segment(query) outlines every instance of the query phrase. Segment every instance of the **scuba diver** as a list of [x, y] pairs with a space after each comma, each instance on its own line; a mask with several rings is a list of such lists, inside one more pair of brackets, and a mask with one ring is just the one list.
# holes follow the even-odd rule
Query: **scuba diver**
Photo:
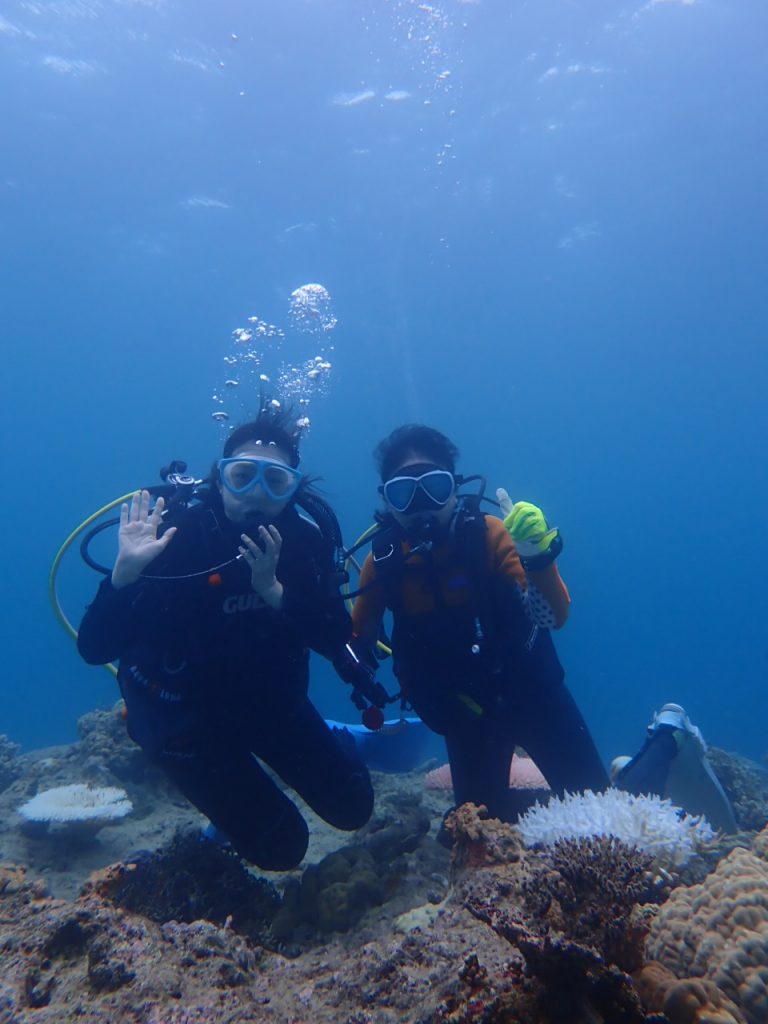
[[117, 679], [126, 704], [128, 734], [245, 859], [267, 870], [288, 870], [300, 864], [308, 846], [308, 827], [299, 810], [258, 762], [263, 761], [324, 820], [340, 830], [354, 831], [366, 823], [373, 809], [373, 794], [369, 774], [348, 731], [329, 728], [308, 697], [309, 648], [342, 665], [357, 705], [383, 707], [388, 695], [344, 652], [352, 627], [338, 588], [343, 580], [333, 552], [341, 537], [329, 541], [327, 534], [339, 529], [334, 515], [299, 469], [299, 429], [292, 413], [262, 399], [258, 418], [232, 431], [211, 474], [211, 488], [196, 504], [151, 502], [148, 490], [136, 494], [121, 509], [117, 559], [82, 620], [77, 641], [81, 656], [91, 665], [119, 660]]
[[510, 762], [518, 744], [532, 757], [555, 793], [607, 787], [608, 779], [583, 718], [563, 681], [564, 674], [549, 634], [566, 620], [570, 598], [554, 564], [563, 544], [558, 530], [549, 528], [540, 509], [526, 502], [513, 505], [504, 491], [498, 493], [505, 521], [480, 512], [481, 495], [461, 494], [458, 488], [471, 481], [456, 475], [457, 448], [445, 435], [425, 425], [404, 425], [380, 443], [375, 452], [385, 510], [377, 515], [379, 527], [363, 566], [352, 616], [355, 635], [351, 647], [373, 677], [376, 667], [375, 646], [386, 610], [392, 611], [392, 662], [405, 700], [433, 731], [445, 737], [456, 803], [484, 804], [491, 815], [512, 822], [527, 808], [526, 795], [509, 788]]
[[610, 769], [611, 780], [616, 787], [636, 795], [653, 795], [667, 799], [690, 815], [703, 815], [713, 828], [731, 834], [739, 831], [733, 808], [707, 756], [707, 746], [698, 727], [694, 726], [682, 706], [668, 702], [655, 714], [646, 731], [646, 739], [640, 751], [632, 758], [625, 756], [615, 758]]

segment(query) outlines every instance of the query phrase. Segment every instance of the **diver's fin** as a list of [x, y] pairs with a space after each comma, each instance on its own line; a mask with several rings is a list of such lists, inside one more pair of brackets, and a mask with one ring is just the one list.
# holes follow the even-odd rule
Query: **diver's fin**
[[726, 833], [738, 832], [738, 826], [732, 806], [704, 751], [699, 744], [687, 737], [670, 767], [665, 795], [676, 805], [684, 808], [687, 813], [694, 815], [703, 815], [714, 828]]

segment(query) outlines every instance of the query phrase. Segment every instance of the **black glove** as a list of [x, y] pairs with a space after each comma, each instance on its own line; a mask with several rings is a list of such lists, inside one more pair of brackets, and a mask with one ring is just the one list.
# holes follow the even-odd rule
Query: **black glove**
[[375, 680], [377, 661], [370, 646], [362, 643], [358, 637], [349, 642], [333, 660], [333, 665], [341, 679], [353, 687], [351, 698], [357, 709], [364, 710], [370, 704], [380, 708], [385, 707], [392, 699], [382, 685]]

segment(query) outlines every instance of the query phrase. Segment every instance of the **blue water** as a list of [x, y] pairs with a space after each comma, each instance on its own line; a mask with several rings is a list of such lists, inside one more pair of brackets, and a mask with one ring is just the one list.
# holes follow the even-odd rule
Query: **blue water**
[[[0, 236], [2, 240], [4, 507], [0, 541], [5, 574], [0, 729], [29, 747], [73, 739], [77, 715], [115, 700], [115, 685], [103, 671], [84, 666], [47, 606], [46, 579], [51, 559], [70, 529], [108, 500], [155, 479], [161, 464], [181, 455], [202, 475], [221, 446], [221, 429], [211, 417], [233, 331], [255, 315], [286, 330], [279, 359], [301, 361], [313, 343], [288, 324], [290, 294], [308, 281], [328, 288], [336, 314], [329, 393], [312, 397], [303, 464], [322, 475], [350, 540], [368, 525], [376, 496], [371, 451], [378, 439], [405, 419], [426, 421], [449, 433], [462, 449], [462, 467], [541, 505], [566, 538], [560, 567], [573, 595], [573, 616], [558, 641], [571, 686], [606, 758], [636, 749], [652, 710], [667, 699], [683, 703], [711, 743], [764, 757], [768, 668], [765, 447], [768, 436], [765, 283], [768, 11], [760, 0], [635, 3], [553, 0], [414, 3], [403, 0], [284, 0], [249, 4], [195, 0], [5, 0], [0, 7]], [[61, 600], [76, 620], [97, 583], [73, 553], [61, 573]], [[355, 717], [342, 683], [318, 663], [313, 686], [319, 707], [334, 718]]]

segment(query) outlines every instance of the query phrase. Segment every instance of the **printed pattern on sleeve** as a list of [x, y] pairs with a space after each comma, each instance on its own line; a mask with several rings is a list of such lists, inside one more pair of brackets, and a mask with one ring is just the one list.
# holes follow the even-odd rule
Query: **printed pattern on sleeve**
[[559, 624], [554, 611], [544, 596], [533, 583], [529, 581], [527, 589], [521, 591], [522, 599], [527, 615], [533, 624], [543, 628], [555, 629]]

